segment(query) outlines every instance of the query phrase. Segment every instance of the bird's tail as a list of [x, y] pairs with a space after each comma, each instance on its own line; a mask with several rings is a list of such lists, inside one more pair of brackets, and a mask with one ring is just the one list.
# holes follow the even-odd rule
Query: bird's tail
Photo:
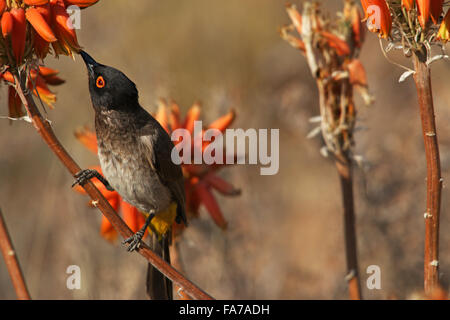
[[[155, 300], [173, 300], [173, 293], [172, 282], [168, 279], [160, 272], [154, 267], [150, 264], [148, 264], [147, 279], [147, 293], [150, 299]], [[152, 237], [149, 242], [150, 242], [150, 246], [153, 251], [164, 259], [168, 263], [170, 264], [170, 253], [169, 248], [171, 237], [171, 232], [168, 232], [166, 235], [157, 237], [159, 236], [154, 232], [148, 236]]]

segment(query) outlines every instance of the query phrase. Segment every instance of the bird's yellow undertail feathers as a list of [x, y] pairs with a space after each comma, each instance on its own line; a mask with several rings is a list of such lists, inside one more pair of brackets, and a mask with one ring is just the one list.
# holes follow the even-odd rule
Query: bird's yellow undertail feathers
[[[159, 238], [166, 234], [172, 226], [176, 218], [177, 210], [177, 205], [174, 201], [166, 210], [158, 213], [156, 215], [151, 221], [150, 225], [148, 230], [151, 235], [154, 230]], [[147, 217], [149, 213], [142, 213]]]

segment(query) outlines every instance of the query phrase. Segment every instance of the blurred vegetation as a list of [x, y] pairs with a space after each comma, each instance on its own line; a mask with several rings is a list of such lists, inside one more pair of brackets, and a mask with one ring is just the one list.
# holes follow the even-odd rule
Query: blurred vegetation
[[[223, 170], [221, 174], [243, 191], [241, 197], [218, 199], [230, 226], [226, 232], [219, 230], [205, 212], [186, 231], [182, 244], [182, 259], [188, 277], [216, 298], [245, 299], [347, 299], [339, 185], [333, 164], [318, 153], [322, 141], [304, 138], [312, 126], [307, 119], [318, 114], [317, 93], [303, 57], [280, 38], [276, 28], [289, 22], [283, 1], [253, 0], [206, 1], [104, 0], [83, 12], [78, 38], [84, 49], [100, 62], [117, 67], [135, 81], [139, 89], [141, 104], [151, 111], [155, 111], [158, 97], [175, 98], [184, 111], [197, 99], [202, 100], [204, 118], [210, 121], [233, 106], [239, 114], [234, 126], [245, 128], [280, 128], [280, 172], [274, 176], [260, 176], [258, 166], [238, 166]], [[71, 190], [72, 178], [47, 148], [30, 124], [18, 121], [9, 126], [8, 120], [0, 120], [0, 203], [24, 271], [32, 297], [39, 299], [144, 299], [145, 261], [137, 255], [127, 253], [123, 247], [111, 245], [99, 237], [100, 212], [86, 206], [87, 199]], [[367, 69], [370, 89], [378, 99], [372, 108], [359, 108], [359, 125], [367, 128], [356, 133], [356, 149], [370, 164], [356, 173], [355, 192], [360, 262], [364, 296], [368, 298], [408, 297], [422, 288], [425, 185], [426, 170], [417, 104], [412, 79], [399, 85], [398, 80], [403, 71], [387, 62], [381, 54], [377, 37], [369, 33], [361, 58]], [[58, 60], [47, 59], [48, 66], [59, 69], [67, 84], [57, 88], [58, 100], [55, 110], [47, 110], [47, 115], [60, 139], [75, 159], [84, 167], [96, 164], [96, 159], [72, 136], [75, 129], [86, 124], [93, 127], [93, 111], [90, 104], [85, 67], [79, 58], [74, 62], [65, 56]], [[444, 184], [450, 177], [450, 118], [448, 80], [449, 64], [441, 60], [433, 65], [433, 81], [441, 148]], [[448, 188], [443, 189], [441, 236], [441, 265], [443, 284], [448, 287], [448, 277], [445, 272], [450, 266], [450, 229]], [[373, 264], [380, 265], [382, 272], [382, 289], [370, 291], [365, 288], [366, 267]], [[66, 289], [66, 268], [73, 264], [80, 266], [82, 274], [81, 290]], [[0, 263], [0, 299], [15, 299], [14, 293], [4, 264]], [[6, 114], [6, 87], [2, 86], [1, 113]], [[340, 5], [340, 1], [330, 0], [326, 4], [331, 12]], [[394, 54], [392, 59], [407, 63]]]

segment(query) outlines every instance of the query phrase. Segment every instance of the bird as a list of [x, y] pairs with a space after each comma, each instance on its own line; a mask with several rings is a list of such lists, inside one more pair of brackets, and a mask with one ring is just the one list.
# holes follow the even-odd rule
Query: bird
[[[82, 170], [75, 175], [76, 181], [73, 183], [82, 185], [94, 177], [98, 178], [108, 190], [116, 190], [124, 200], [135, 207], [146, 216], [145, 224], [141, 229], [122, 243], [128, 244], [127, 251], [133, 251], [138, 248], [148, 226], [150, 231], [150, 248], [170, 264], [169, 246], [171, 241], [171, 227], [174, 222], [187, 226], [185, 203], [184, 181], [179, 159], [172, 160], [172, 152], [174, 145], [169, 135], [152, 115], [147, 112], [139, 103], [139, 95], [135, 84], [122, 72], [115, 68], [98, 63], [85, 51], [81, 50], [80, 54], [87, 67], [90, 96], [95, 115], [95, 127], [100, 165], [104, 178], [99, 172], [89, 169]], [[172, 299], [172, 282], [149, 263], [147, 274], [147, 293], [152, 300]]]

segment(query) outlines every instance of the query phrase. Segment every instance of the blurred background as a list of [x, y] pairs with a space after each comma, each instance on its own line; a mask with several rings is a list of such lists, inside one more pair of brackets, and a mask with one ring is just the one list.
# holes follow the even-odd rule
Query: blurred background
[[[158, 98], [173, 98], [180, 104], [183, 114], [196, 99], [202, 102], [203, 118], [207, 124], [233, 107], [238, 112], [233, 128], [280, 128], [280, 170], [276, 176], [260, 176], [259, 166], [241, 165], [221, 170], [220, 175], [242, 190], [241, 197], [231, 198], [217, 197], [229, 225], [227, 232], [220, 230], [202, 207], [200, 218], [192, 221], [181, 240], [181, 254], [186, 276], [217, 299], [347, 299], [347, 294], [340, 186], [333, 162], [320, 156], [321, 139], [305, 139], [312, 126], [307, 119], [318, 114], [317, 92], [303, 56], [280, 38], [277, 28], [289, 22], [283, 1], [267, 0], [247, 0], [209, 1], [104, 0], [82, 12], [81, 30], [77, 32], [80, 44], [98, 61], [121, 69], [137, 84], [142, 105], [154, 113]], [[147, 262], [137, 254], [130, 254], [120, 245], [113, 246], [99, 236], [101, 213], [86, 206], [88, 198], [70, 189], [73, 179], [46, 146], [31, 125], [22, 121], [0, 120], [0, 203], [33, 299], [145, 299], [145, 278]], [[367, 68], [370, 92], [376, 96], [376, 103], [367, 109], [358, 97], [360, 130], [356, 133], [356, 153], [365, 156], [368, 165], [355, 171], [355, 190], [360, 270], [364, 297], [374, 299], [409, 298], [420, 292], [423, 285], [423, 252], [426, 168], [418, 108], [412, 79], [398, 83], [402, 70], [386, 61], [382, 55], [376, 35], [369, 33], [360, 58]], [[49, 58], [45, 61], [48, 66], [59, 69], [67, 83], [56, 88], [58, 99], [55, 109], [46, 113], [62, 143], [81, 166], [86, 167], [97, 164], [97, 159], [74, 138], [74, 130], [85, 125], [92, 127], [94, 117], [88, 92], [85, 66], [78, 56], [74, 62], [69, 57]], [[448, 62], [440, 61], [433, 65], [433, 86], [444, 181], [440, 246], [440, 267], [443, 286], [448, 289], [450, 261], [450, 226], [448, 181], [450, 173], [450, 118], [448, 77], [450, 69]], [[0, 299], [14, 299], [15, 295], [3, 260], [0, 264]], [[381, 267], [381, 290], [368, 290], [366, 269], [370, 264]], [[66, 268], [70, 265], [81, 266], [81, 290], [68, 290]], [[341, 6], [341, 0], [327, 0], [325, 4], [331, 15]], [[7, 115], [6, 87], [2, 86], [0, 114]], [[392, 59], [405, 64], [410, 63], [393, 54]]]

